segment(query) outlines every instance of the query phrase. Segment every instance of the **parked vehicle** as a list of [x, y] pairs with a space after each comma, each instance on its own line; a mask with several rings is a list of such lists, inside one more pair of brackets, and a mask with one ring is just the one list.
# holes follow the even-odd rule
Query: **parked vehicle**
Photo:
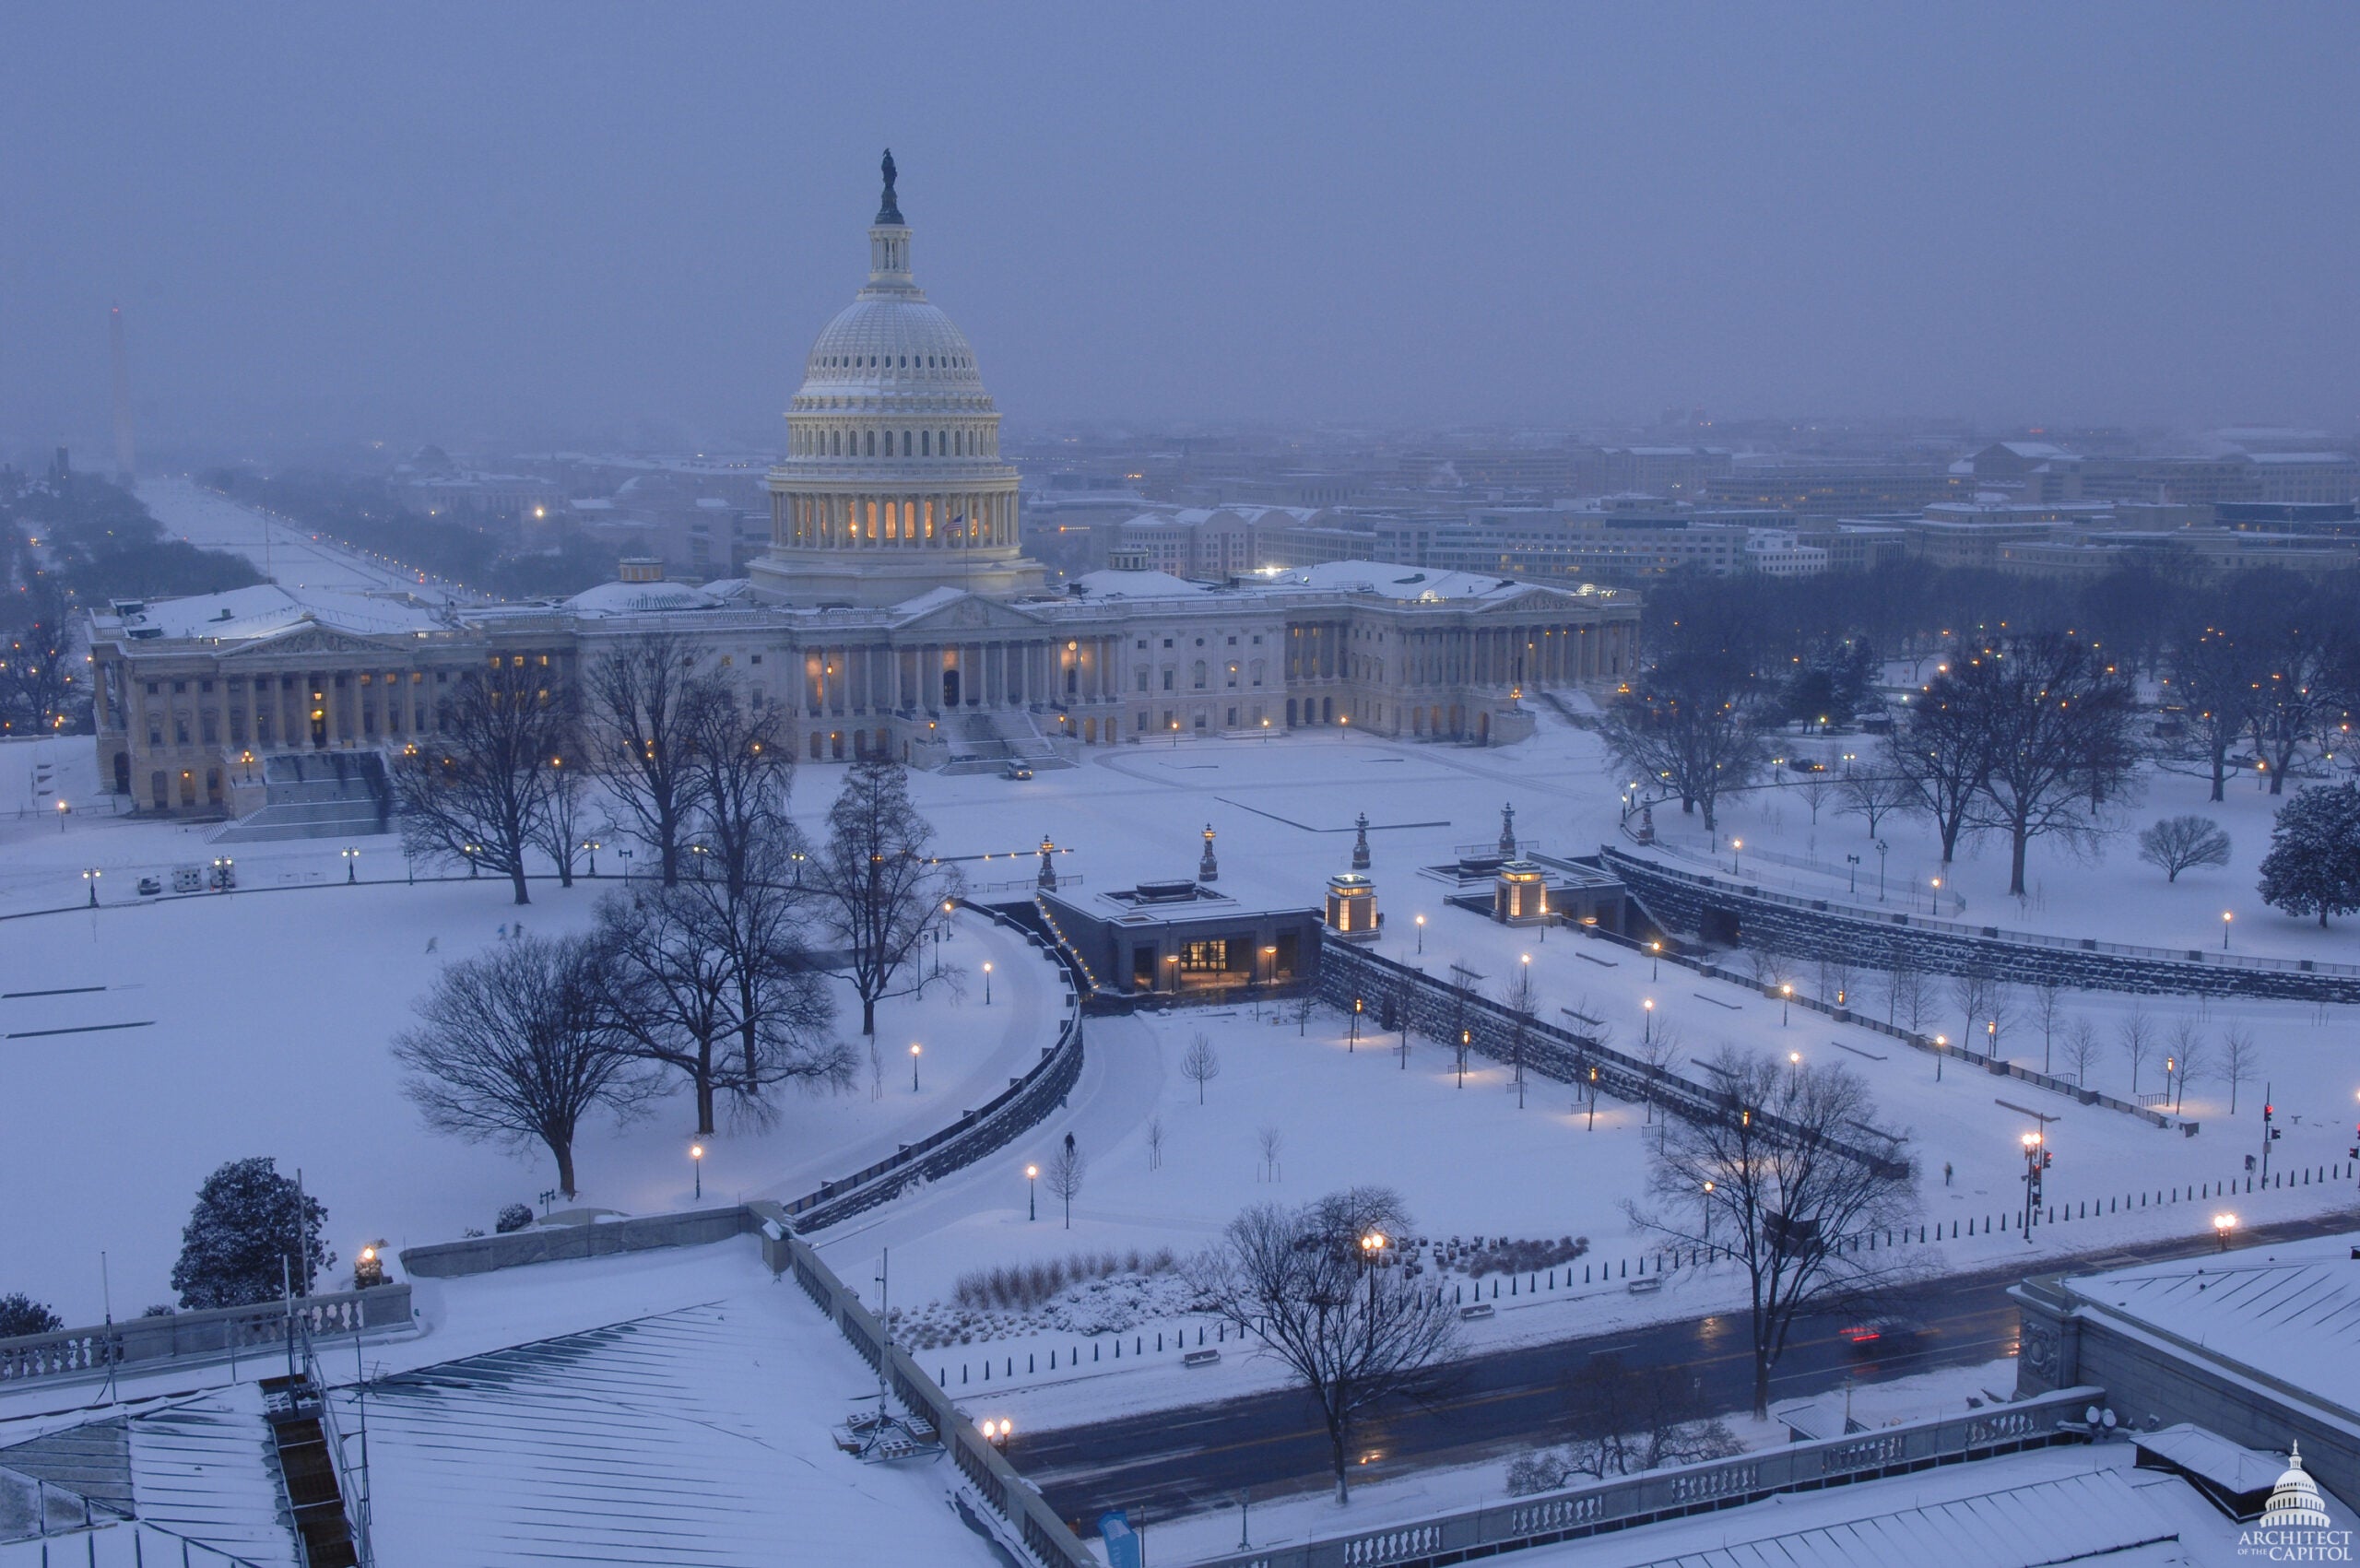
[[1033, 779], [1033, 769], [1027, 763], [1020, 760], [1010, 761], [1005, 772], [1005, 778], [1013, 781], [1024, 781]]
[[203, 890], [206, 884], [205, 867], [195, 866], [176, 867], [171, 873], [173, 890], [177, 893], [190, 893]]
[[161, 879], [152, 875], [140, 877], [136, 885], [136, 890], [139, 895], [145, 897], [159, 896], [162, 890]]

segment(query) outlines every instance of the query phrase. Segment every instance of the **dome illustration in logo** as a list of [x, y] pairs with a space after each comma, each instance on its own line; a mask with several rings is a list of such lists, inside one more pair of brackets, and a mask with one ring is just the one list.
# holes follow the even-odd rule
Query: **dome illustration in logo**
[[2265, 1528], [2329, 1528], [2330, 1522], [2315, 1482], [2302, 1467], [2298, 1444], [2290, 1443], [2289, 1467], [2277, 1480], [2260, 1521]]

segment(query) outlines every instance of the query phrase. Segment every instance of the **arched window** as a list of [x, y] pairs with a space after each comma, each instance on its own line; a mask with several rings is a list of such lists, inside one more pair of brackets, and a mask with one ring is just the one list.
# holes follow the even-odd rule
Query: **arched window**
[[930, 437], [928, 432], [920, 431], [920, 455], [931, 455]]
[[831, 432], [831, 443], [832, 450], [832, 454], [841, 455], [841, 432]]
[[876, 433], [873, 430], [867, 433], [867, 455], [876, 456]]
[[1198, 660], [1193, 663], [1191, 669], [1193, 687], [1198, 690], [1204, 690], [1208, 683], [1208, 667], [1205, 661]]
[[963, 455], [965, 452], [964, 431], [954, 432], [955, 454]]
[[938, 454], [946, 455], [950, 454], [949, 433], [946, 430], [936, 433], [936, 451]]
[[902, 434], [902, 448], [901, 454], [905, 457], [913, 454], [911, 432], [905, 430]]

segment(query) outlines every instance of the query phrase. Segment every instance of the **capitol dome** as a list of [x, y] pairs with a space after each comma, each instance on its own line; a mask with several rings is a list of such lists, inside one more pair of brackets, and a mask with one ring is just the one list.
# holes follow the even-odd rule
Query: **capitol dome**
[[2280, 1476], [2263, 1513], [2262, 1522], [2266, 1527], [2327, 1529], [2330, 1524], [2315, 1481], [2303, 1468], [2298, 1444], [2290, 1443], [2289, 1468]]
[[820, 332], [806, 360], [803, 381], [786, 408], [787, 451], [770, 475], [772, 548], [749, 572], [763, 597], [796, 604], [896, 605], [943, 585], [1000, 596], [1038, 589], [1043, 572], [1019, 553], [1017, 471], [998, 458], [998, 413], [977, 371], [973, 346], [941, 309], [928, 302], [911, 272], [911, 231], [898, 207], [891, 154], [887, 154], [883, 201], [869, 233], [870, 266], [867, 287]]

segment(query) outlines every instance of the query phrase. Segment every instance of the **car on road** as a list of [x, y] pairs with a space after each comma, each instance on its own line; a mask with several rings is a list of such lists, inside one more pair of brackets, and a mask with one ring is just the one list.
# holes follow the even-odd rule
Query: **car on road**
[[1010, 781], [1025, 781], [1032, 779], [1034, 775], [1032, 768], [1026, 762], [1020, 760], [1009, 761], [1005, 771], [1004, 776]]
[[157, 876], [142, 876], [137, 881], [136, 890], [138, 895], [144, 897], [159, 896], [162, 890], [162, 883]]
[[1926, 1333], [1925, 1324], [1919, 1319], [1905, 1313], [1883, 1313], [1861, 1317], [1846, 1324], [1838, 1330], [1838, 1337], [1857, 1351], [1873, 1353], [1899, 1343], [1905, 1345]]

